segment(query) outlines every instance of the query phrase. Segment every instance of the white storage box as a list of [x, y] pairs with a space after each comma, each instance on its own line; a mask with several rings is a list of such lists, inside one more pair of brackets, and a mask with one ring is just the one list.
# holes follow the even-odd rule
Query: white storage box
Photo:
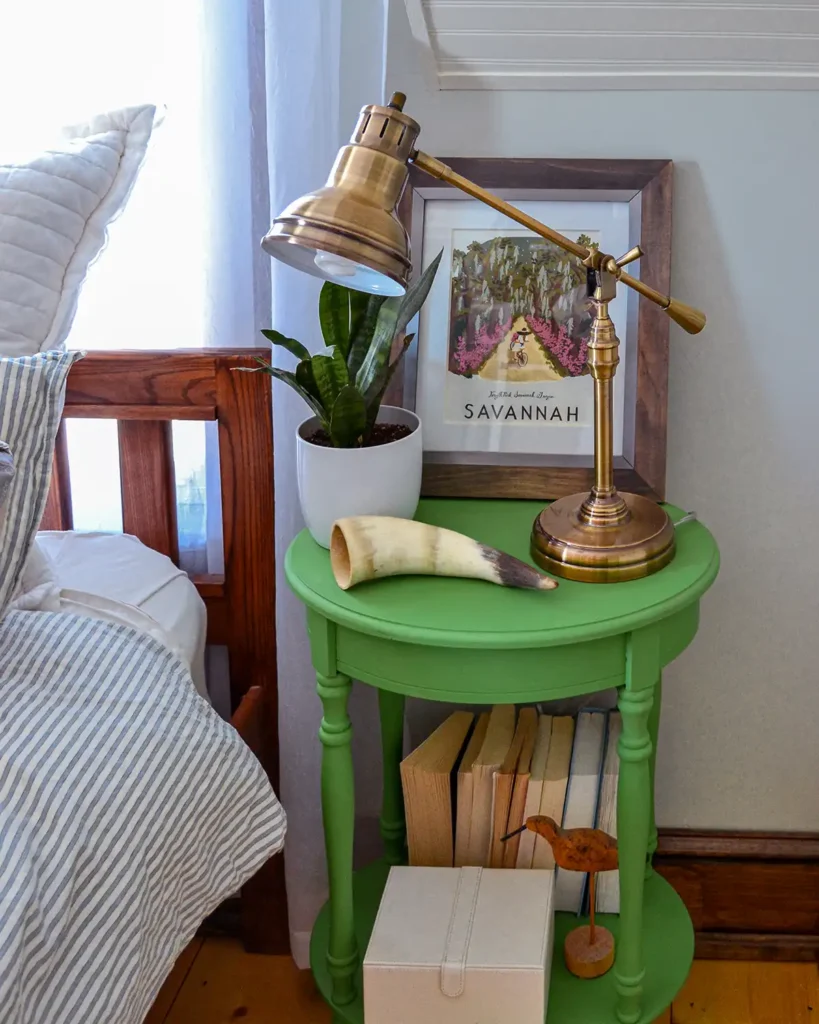
[[460, 868], [392, 867], [364, 961], [364, 1024], [544, 1024], [552, 957], [554, 871], [490, 870], [472, 867]]

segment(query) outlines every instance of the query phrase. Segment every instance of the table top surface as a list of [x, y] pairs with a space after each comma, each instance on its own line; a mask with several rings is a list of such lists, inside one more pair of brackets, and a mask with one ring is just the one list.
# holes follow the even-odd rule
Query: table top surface
[[[646, 579], [609, 584], [595, 584], [560, 580], [558, 588], [550, 591], [513, 590], [479, 580], [413, 576], [397, 577], [364, 583], [344, 592], [335, 584], [328, 552], [317, 544], [305, 529], [295, 538], [287, 553], [285, 568], [289, 585], [304, 603], [328, 619], [364, 634], [429, 645], [505, 649], [574, 643], [634, 630], [666, 617], [696, 601], [709, 588], [719, 569], [719, 553], [713, 537], [700, 522], [685, 522], [677, 531], [677, 552], [671, 564]], [[454, 499], [426, 499], [421, 501], [416, 519], [456, 531], [533, 564], [529, 554], [530, 527], [544, 503], [530, 501]], [[672, 521], [682, 517], [681, 509], [668, 505]]]

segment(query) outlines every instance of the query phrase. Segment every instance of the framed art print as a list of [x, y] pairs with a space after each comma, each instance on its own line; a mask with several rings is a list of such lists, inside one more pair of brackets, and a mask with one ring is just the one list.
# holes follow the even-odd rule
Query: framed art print
[[[413, 167], [400, 211], [411, 240], [415, 272], [421, 272], [442, 249], [441, 267], [415, 327], [416, 338], [405, 360], [401, 399], [421, 416], [424, 441], [424, 494], [441, 496], [551, 498], [588, 489], [593, 481], [594, 413], [593, 383], [586, 364], [586, 349], [591, 321], [585, 270], [579, 260], [483, 204], [434, 181]], [[450, 158], [443, 162], [570, 238], [616, 256], [639, 243], [646, 255], [628, 270], [665, 294], [669, 293], [671, 165], [668, 161], [553, 161]], [[621, 343], [614, 395], [614, 451], [617, 486], [660, 499], [664, 498], [668, 322], [663, 312], [622, 286], [609, 308]]]

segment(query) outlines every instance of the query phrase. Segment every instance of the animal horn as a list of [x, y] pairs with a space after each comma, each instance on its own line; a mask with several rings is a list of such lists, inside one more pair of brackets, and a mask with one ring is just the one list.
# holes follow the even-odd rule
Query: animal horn
[[399, 575], [431, 575], [482, 579], [503, 586], [543, 590], [551, 590], [558, 586], [557, 582], [518, 559], [481, 544], [460, 533], [414, 521], [388, 517], [358, 516], [338, 520], [332, 527], [330, 550], [332, 570], [339, 587], [346, 590], [364, 581]]

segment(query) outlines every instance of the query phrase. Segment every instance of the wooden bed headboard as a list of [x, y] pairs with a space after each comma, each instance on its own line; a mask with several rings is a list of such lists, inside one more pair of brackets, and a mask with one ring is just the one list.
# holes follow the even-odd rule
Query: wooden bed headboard
[[[215, 420], [218, 425], [225, 575], [205, 575], [192, 578], [208, 608], [208, 643], [227, 645], [231, 659], [232, 701], [234, 711], [244, 693], [253, 685], [275, 684], [274, 516], [271, 381], [268, 375], [233, 372], [237, 367], [253, 367], [260, 349], [92, 352], [72, 367], [67, 384], [64, 418], [101, 418], [118, 420], [123, 530], [179, 562], [171, 424], [173, 420]], [[51, 487], [42, 529], [72, 530], [70, 474], [65, 431], [62, 427], [57, 442]]]
[[[68, 377], [64, 418], [110, 418], [118, 421], [123, 530], [178, 562], [179, 553], [171, 425], [174, 420], [216, 421], [218, 428], [224, 558], [224, 574], [192, 577], [207, 607], [208, 643], [226, 646], [229, 654], [232, 710], [236, 712], [245, 694], [252, 689], [252, 709], [247, 701], [233, 723], [254, 732], [252, 746], [278, 790], [278, 711], [276, 670], [273, 448], [271, 378], [266, 374], [233, 372], [237, 367], [252, 367], [265, 349], [208, 349], [198, 350], [92, 352], [73, 366]], [[251, 896], [242, 902], [246, 944], [257, 950], [282, 952], [288, 943], [282, 857], [275, 857], [250, 884]], [[50, 491], [42, 529], [65, 530], [73, 529], [70, 474], [64, 423], [58, 436]]]

